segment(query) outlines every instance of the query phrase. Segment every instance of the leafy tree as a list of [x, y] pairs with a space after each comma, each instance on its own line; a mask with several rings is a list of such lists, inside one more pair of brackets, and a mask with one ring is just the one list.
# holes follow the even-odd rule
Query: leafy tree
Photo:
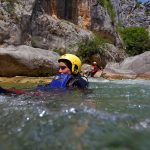
[[150, 50], [150, 38], [148, 34], [148, 33], [144, 27], [130, 27], [120, 30], [121, 35], [126, 48], [126, 52], [130, 55], [132, 56], [140, 54], [146, 51]]

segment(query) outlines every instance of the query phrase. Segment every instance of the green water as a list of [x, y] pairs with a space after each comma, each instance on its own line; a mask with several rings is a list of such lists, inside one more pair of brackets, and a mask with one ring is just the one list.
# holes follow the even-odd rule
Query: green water
[[91, 77], [90, 82], [89, 89], [85, 91], [81, 91], [77, 90], [71, 91], [47, 93], [43, 93], [39, 96], [33, 96], [32, 92], [25, 95], [17, 96], [14, 95], [10, 96], [0, 95], [0, 150], [67, 150], [150, 150], [150, 145], [149, 141], [150, 137], [150, 81], [138, 80], [127, 80], [113, 81], [93, 79]]

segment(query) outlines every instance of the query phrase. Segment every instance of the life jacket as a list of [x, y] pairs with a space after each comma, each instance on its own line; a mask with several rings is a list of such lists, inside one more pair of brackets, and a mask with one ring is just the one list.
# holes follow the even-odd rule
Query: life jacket
[[92, 68], [91, 72], [94, 73], [96, 73], [98, 70], [99, 69], [97, 65], [93, 65]]
[[76, 87], [80, 89], [84, 89], [88, 87], [88, 82], [87, 78], [83, 79], [85, 78], [83, 77], [79, 75], [80, 76], [73, 76], [69, 81], [67, 85], [67, 87], [74, 87], [72, 88]]
[[52, 81], [53, 82], [48, 83], [50, 84], [44, 85], [38, 85], [36, 89], [36, 90], [45, 91], [50, 91], [54, 89], [66, 89], [67, 83], [72, 76], [73, 75], [67, 74], [60, 74], [56, 75]]

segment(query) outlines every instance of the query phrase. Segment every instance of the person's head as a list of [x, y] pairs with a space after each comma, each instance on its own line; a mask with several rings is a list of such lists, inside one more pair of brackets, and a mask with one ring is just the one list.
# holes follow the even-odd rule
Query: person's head
[[93, 64], [96, 65], [98, 63], [94, 61]]
[[65, 54], [61, 56], [58, 61], [59, 63], [59, 73], [64, 74], [75, 74], [75, 75], [79, 73], [81, 69], [81, 61], [76, 55], [70, 54]]

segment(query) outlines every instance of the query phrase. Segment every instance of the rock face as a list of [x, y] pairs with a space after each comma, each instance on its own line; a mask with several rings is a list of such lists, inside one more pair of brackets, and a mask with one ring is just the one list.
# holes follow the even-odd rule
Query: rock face
[[116, 32], [115, 33], [115, 28], [109, 15], [106, 9], [99, 4], [95, 4], [97, 5], [93, 5], [91, 8], [91, 29], [97, 32], [102, 34], [102, 35], [107, 37], [111, 39], [115, 45], [119, 45], [120, 41], [118, 36]]
[[[74, 49], [77, 49], [76, 45], [83, 40], [89, 39], [93, 36], [91, 32], [87, 30], [82, 29], [71, 23], [69, 21], [78, 22], [78, 16], [74, 14], [77, 13], [76, 9], [81, 8], [82, 4], [77, 6], [77, 1], [73, 1], [71, 0], [67, 1], [60, 0], [62, 1], [56, 0], [33, 0], [29, 1], [23, 0], [1, 2], [0, 9], [0, 43], [3, 47], [7, 47], [9, 45], [26, 45], [33, 46], [46, 49], [51, 49], [68, 48], [68, 46], [75, 47]], [[79, 14], [83, 14], [84, 12], [89, 10], [85, 8], [85, 11]], [[34, 38], [34, 45], [31, 40]], [[75, 3], [75, 5], [72, 9], [72, 7]], [[61, 19], [66, 19], [64, 20], [59, 20]], [[39, 44], [35, 44], [36, 43], [41, 43]]]
[[[41, 46], [39, 46], [40, 48], [44, 48], [43, 46], [45, 45], [45, 48], [50, 49], [60, 49], [62, 48], [67, 50], [69, 47], [73, 47], [73, 46], [75, 47], [71, 49], [73, 50], [77, 50], [77, 46], [76, 48], [77, 43], [79, 43], [85, 40], [85, 39], [89, 39], [93, 36], [92, 32], [88, 31], [84, 29], [80, 28], [72, 23], [68, 22], [62, 21], [49, 15], [48, 15], [44, 14], [46, 15], [41, 15], [36, 18], [32, 23], [32, 28], [31, 26], [32, 32], [32, 38], [39, 36], [39, 42], [37, 43], [41, 42]], [[36, 46], [38, 47], [38, 45]]]
[[53, 16], [70, 21], [83, 27], [90, 27], [90, 22], [91, 24], [90, 18], [91, 20], [90, 11], [91, 1], [87, 0], [50, 0], [49, 3], [50, 9], [48, 13]]
[[139, 3], [135, 0], [111, 0], [112, 3], [116, 13], [116, 23], [120, 23], [126, 27], [131, 26], [142, 26], [148, 29], [148, 30], [150, 34], [149, 25], [150, 27], [149, 21], [150, 23], [150, 2], [144, 3], [146, 4], [141, 4]]
[[[64, 53], [64, 52], [68, 52], [75, 53], [78, 49], [78, 44], [89, 39], [93, 38], [93, 34], [90, 30], [96, 31], [99, 34], [106, 36], [110, 38], [114, 45], [118, 46], [122, 43], [120, 38], [116, 31], [116, 25], [121, 22], [124, 26], [143, 26], [150, 30], [150, 24], [149, 26], [150, 18], [150, 3], [148, 2], [144, 4], [139, 4], [134, 0], [111, 0], [114, 9], [116, 13], [116, 18], [114, 22], [111, 17], [110, 11], [99, 2], [103, 1], [91, 0], [12, 0], [2, 0], [0, 3], [0, 46], [2, 49], [0, 49], [1, 65], [2, 69], [0, 72], [0, 76], [29, 75], [38, 75], [43, 74], [38, 72], [40, 67], [36, 68], [33, 61], [28, 61], [32, 64], [33, 62], [34, 69], [28, 64], [24, 63], [28, 60], [26, 57], [26, 53], [31, 54], [34, 60], [33, 52], [35, 52], [32, 47], [40, 48], [43, 54], [43, 49], [47, 50], [44, 55], [48, 53], [52, 53], [51, 50]], [[106, 63], [109, 59], [114, 60], [119, 58], [116, 53], [115, 47], [111, 51], [107, 50]], [[32, 46], [29, 48], [23, 47], [28, 50], [24, 51], [23, 48], [20, 49], [19, 45], [25, 45]], [[44, 66], [43, 75], [48, 74], [44, 72], [48, 68], [42, 63]], [[22, 54], [20, 55], [14, 56], [14, 48], [17, 53]], [[53, 75], [53, 71], [49, 73]], [[12, 45], [15, 47], [8, 47]], [[2, 47], [6, 47], [4, 50]], [[32, 69], [33, 73], [30, 73]], [[36, 48], [36, 53], [38, 51]]]
[[58, 64], [57, 59], [58, 61], [59, 56], [57, 53], [41, 49], [37, 48], [33, 48], [28, 46], [23, 45], [21, 46], [16, 46], [18, 47], [10, 46], [6, 48], [0, 48], [0, 76], [10, 77], [13, 76], [46, 76], [55, 74], [57, 70]]
[[[16, 0], [12, 1], [5, 1], [1, 2], [0, 9], [0, 42], [3, 46], [14, 45], [19, 45], [23, 44], [33, 46], [31, 41], [35, 36], [38, 37], [40, 45], [35, 46], [46, 49], [51, 49], [68, 48], [68, 38], [71, 46], [72, 47], [80, 41], [91, 38], [91, 34], [86, 30], [84, 30], [85, 35], [78, 33], [79, 28], [72, 24], [66, 23], [65, 19], [66, 20], [75, 24], [83, 28], [93, 30], [103, 35], [108, 37], [112, 40], [114, 44], [118, 46], [122, 43], [120, 38], [116, 31], [116, 24], [122, 23], [125, 26], [145, 26], [149, 31], [150, 27], [149, 28], [150, 17], [149, 12], [150, 6], [149, 2], [143, 5], [138, 3], [134, 0], [130, 0], [126, 1], [122, 0], [111, 0], [114, 9], [116, 13], [116, 18], [113, 22], [108, 10], [95, 0], [32, 0], [28, 1], [24, 0]], [[77, 32], [71, 36], [75, 36], [75, 40], [69, 37], [67, 33], [63, 36], [64, 31], [60, 35], [55, 33], [66, 29], [71, 33], [70, 27]], [[50, 21], [44, 20], [39, 20], [44, 16], [49, 16], [55, 19], [47, 19]], [[61, 29], [56, 26], [60, 24], [61, 21], [65, 29]], [[59, 43], [57, 48], [57, 44], [48, 44], [53, 42]], [[52, 40], [56, 37], [56, 41]], [[54, 27], [56, 29], [50, 29]], [[61, 30], [59, 31], [53, 31], [55, 30]], [[56, 18], [58, 19], [56, 23]], [[77, 38], [80, 40], [76, 40]]]
[[27, 34], [25, 33], [29, 31], [30, 24], [30, 20], [35, 3], [36, 0], [32, 0], [28, 1], [24, 0], [15, 0], [13, 1], [7, 1], [1, 2], [0, 7], [0, 44], [3, 44], [3, 46], [14, 45], [21, 45], [25, 39], [24, 39]]
[[[32, 36], [39, 36], [43, 40], [45, 41], [48, 48], [49, 49], [71, 49], [75, 52], [78, 48], [77, 44], [84, 41], [84, 40], [91, 39], [93, 36], [92, 32], [91, 32], [82, 28], [90, 26], [90, 21], [88, 21], [90, 17], [90, 7], [89, 0], [48, 0], [50, 1], [44, 0], [37, 0], [33, 11], [32, 19], [31, 24], [31, 28]], [[76, 26], [79, 25], [80, 23], [80, 26]]]

